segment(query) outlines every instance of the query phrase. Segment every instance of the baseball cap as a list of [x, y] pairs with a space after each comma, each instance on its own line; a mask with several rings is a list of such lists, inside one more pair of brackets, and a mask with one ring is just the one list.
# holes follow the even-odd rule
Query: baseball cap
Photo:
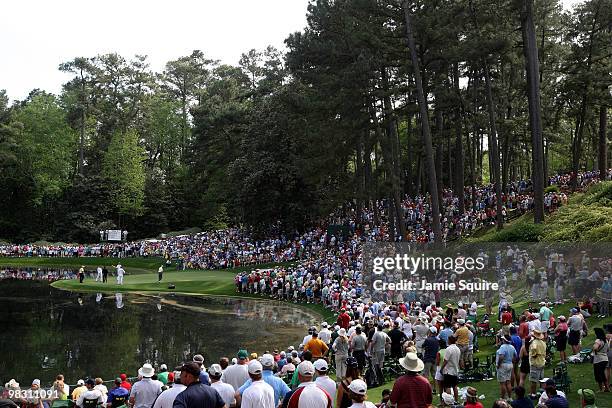
[[260, 361], [263, 367], [270, 367], [274, 365], [274, 357], [270, 354], [265, 354], [261, 356]]
[[208, 372], [211, 376], [220, 376], [223, 372], [223, 371], [220, 365], [218, 364], [213, 364], [209, 367]]
[[578, 389], [578, 394], [583, 398], [586, 403], [591, 404], [595, 402], [595, 394], [593, 390], [589, 389]]
[[192, 361], [195, 362], [199, 364], [203, 364], [204, 362], [204, 358], [201, 354], [197, 354], [193, 357]]
[[237, 354], [238, 359], [244, 360], [248, 358], [248, 354], [247, 350], [241, 349]]
[[437, 334], [438, 331], [436, 327], [435, 326], [431, 326], [429, 329], [430, 332], [434, 334]]
[[123, 381], [125, 381], [127, 379], [127, 375], [122, 373], [119, 378]]
[[314, 375], [315, 371], [315, 369], [313, 365], [310, 361], [305, 360], [300, 363], [297, 368], [298, 369], [298, 373], [304, 376], [313, 375]]
[[168, 372], [167, 381], [170, 382], [174, 382], [175, 378], [175, 376], [174, 372], [170, 372], [169, 374]]
[[358, 395], [365, 395], [367, 391], [367, 385], [364, 381], [359, 379], [354, 379], [349, 386], [349, 390]]
[[80, 386], [84, 385], [85, 384], [84, 380], [80, 379], [77, 381], [77, 385]]
[[550, 378], [544, 378], [539, 381], [544, 384], [546, 385], [544, 386], [556, 386], [554, 379]]
[[40, 379], [35, 379], [32, 381], [32, 385], [39, 385], [39, 387], [41, 383]]
[[328, 368], [328, 365], [326, 361], [322, 359], [319, 359], [315, 361], [313, 365], [315, 369], [316, 370], [322, 372], [327, 372]]
[[262, 365], [259, 361], [255, 360], [253, 360], [248, 363], [248, 370], [249, 374], [254, 374], [252, 375], [261, 374], [263, 369]]
[[185, 372], [192, 375], [196, 377], [199, 377], [200, 373], [200, 366], [195, 362], [189, 362], [184, 364], [181, 368], [180, 372]]
[[95, 381], [92, 379], [90, 378], [86, 380], [85, 383], [87, 385], [93, 385], [91, 386], [95, 385]]

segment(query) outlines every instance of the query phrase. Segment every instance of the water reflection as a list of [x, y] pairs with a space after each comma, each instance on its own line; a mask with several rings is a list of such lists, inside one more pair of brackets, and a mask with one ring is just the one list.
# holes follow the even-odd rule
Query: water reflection
[[112, 379], [121, 371], [133, 376], [144, 361], [148, 361], [155, 365], [163, 363], [173, 366], [198, 353], [203, 354], [208, 365], [222, 356], [233, 356], [240, 347], [259, 352], [269, 349], [283, 348], [291, 344], [298, 345], [306, 328], [319, 318], [308, 311], [282, 303], [235, 299], [177, 296], [166, 294], [162, 296], [148, 296], [118, 293], [114, 294], [96, 293], [73, 294], [53, 288], [45, 280], [21, 280], [9, 279], [0, 282], [0, 326], [9, 330], [11, 336], [0, 336], [0, 378], [15, 378], [24, 384], [38, 377], [47, 384], [61, 371], [70, 383], [86, 376], [100, 376], [105, 379]]

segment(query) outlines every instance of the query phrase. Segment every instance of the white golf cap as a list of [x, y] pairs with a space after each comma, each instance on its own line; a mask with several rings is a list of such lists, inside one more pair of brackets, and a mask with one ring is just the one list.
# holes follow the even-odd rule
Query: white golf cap
[[314, 365], [309, 361], [305, 360], [305, 361], [300, 362], [297, 368], [300, 375], [306, 376], [310, 375], [314, 375], [315, 371]]
[[220, 365], [218, 364], [213, 364], [209, 367], [208, 372], [211, 376], [220, 376], [223, 372], [223, 371]]
[[328, 370], [328, 365], [326, 361], [322, 359], [319, 359], [315, 361], [313, 365], [316, 371], [325, 372], [329, 371]]
[[83, 386], [85, 384], [84, 380], [80, 379], [77, 381], [77, 385], [79, 386]]
[[366, 395], [367, 389], [367, 385], [364, 381], [359, 379], [354, 379], [349, 386], [349, 390], [358, 395]]
[[263, 354], [259, 360], [264, 367], [272, 367], [274, 364], [274, 357], [270, 354]]
[[253, 360], [248, 363], [248, 370], [249, 374], [254, 374], [252, 375], [261, 374], [263, 369], [262, 365], [259, 361], [255, 360]]

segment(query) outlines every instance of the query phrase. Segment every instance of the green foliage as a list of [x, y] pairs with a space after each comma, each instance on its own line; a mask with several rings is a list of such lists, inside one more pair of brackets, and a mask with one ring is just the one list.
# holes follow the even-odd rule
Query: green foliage
[[556, 185], [550, 185], [544, 189], [544, 193], [558, 193], [560, 190], [558, 186]]
[[144, 209], [143, 205], [144, 199], [145, 175], [143, 164], [144, 154], [144, 150], [139, 143], [139, 137], [136, 131], [132, 130], [122, 133], [116, 132], [112, 139], [103, 161], [103, 175], [110, 181], [111, 189], [111, 193], [114, 197], [113, 200], [120, 214], [132, 216], [140, 215]]
[[56, 99], [52, 94], [39, 93], [30, 96], [29, 100], [15, 113], [14, 120], [22, 125], [19, 134], [20, 145], [18, 155], [21, 166], [28, 176], [33, 179], [35, 192], [32, 198], [34, 204], [38, 206], [42, 204], [44, 200], [57, 199], [71, 183], [71, 179], [74, 169], [74, 160], [76, 149], [76, 133], [66, 123], [65, 112], [58, 104]]

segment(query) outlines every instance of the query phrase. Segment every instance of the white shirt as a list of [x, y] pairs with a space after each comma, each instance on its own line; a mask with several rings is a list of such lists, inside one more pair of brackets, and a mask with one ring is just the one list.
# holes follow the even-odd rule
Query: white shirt
[[158, 397], [153, 406], [153, 408], [172, 408], [174, 400], [178, 394], [184, 391], [187, 387], [181, 384], [174, 384], [172, 387], [162, 392]]
[[333, 400], [330, 400], [327, 394], [314, 382], [310, 381], [305, 383], [300, 384], [298, 388], [304, 388], [298, 396], [298, 408], [316, 408], [327, 407], [329, 402], [331, 401], [333, 407]]
[[239, 364], [235, 364], [226, 368], [222, 376], [221, 380], [226, 383], [231, 385], [236, 391], [238, 389], [250, 378], [248, 374], [248, 368], [246, 364], [241, 365]]
[[446, 350], [444, 354], [444, 359], [447, 363], [442, 371], [442, 374], [450, 375], [452, 376], [456, 376], [458, 375], [460, 356], [461, 358], [461, 352], [456, 344], [451, 344]]
[[359, 403], [353, 402], [350, 408], [376, 408], [376, 405], [373, 403], [369, 401], [365, 401], [361, 403]]
[[244, 408], [275, 408], [274, 399], [274, 392], [273, 388], [262, 380], [254, 381], [243, 393], [241, 407]]
[[318, 376], [315, 381], [315, 384], [324, 390], [329, 394], [331, 398], [334, 404], [336, 400], [337, 386], [336, 382], [329, 378], [329, 376]]
[[235, 390], [233, 386], [229, 384], [225, 383], [221, 381], [218, 381], [211, 384], [211, 387], [215, 388], [224, 401], [228, 408], [236, 403], [235, 398]]
[[319, 339], [327, 344], [329, 344], [331, 341], [331, 331], [328, 329], [322, 329], [319, 333]]
[[103, 398], [102, 394], [99, 390], [93, 389], [89, 390], [88, 388], [88, 390], [81, 393], [78, 398], [76, 404], [77, 406], [82, 407], [85, 399], [91, 400], [92, 399], [96, 399], [98, 400], [98, 404], [102, 404], [106, 402]]
[[130, 394], [130, 398], [134, 397], [134, 408], [150, 408], [154, 403], [157, 397], [161, 392], [160, 382], [156, 380], [155, 381], [148, 378], [143, 378], [143, 379], [134, 383], [131, 389]]
[[[545, 403], [549, 398], [546, 392], [543, 392], [540, 397], [538, 403], [538, 404], [542, 404], [545, 405]], [[557, 394], [567, 399], [566, 395], [563, 391], [557, 390]]]
[[103, 384], [99, 384], [94, 386], [94, 389], [100, 391], [105, 401], [107, 397], [108, 391], [107, 387]]

